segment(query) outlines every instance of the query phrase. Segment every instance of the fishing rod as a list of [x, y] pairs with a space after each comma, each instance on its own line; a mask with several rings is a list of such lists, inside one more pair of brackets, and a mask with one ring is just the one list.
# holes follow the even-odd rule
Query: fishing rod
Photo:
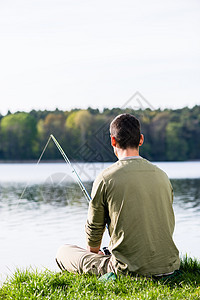
[[[60, 152], [64, 159], [66, 163], [68, 163], [72, 169], [72, 172], [75, 173], [76, 177], [77, 177], [77, 181], [83, 193], [86, 198], [86, 199], [89, 203], [92, 199], [86, 189], [83, 183], [80, 178], [80, 177], [71, 163], [69, 159], [60, 145], [54, 136], [51, 133], [49, 140], [52, 138], [52, 139]], [[103, 250], [106, 255], [109, 253], [109, 252], [106, 246], [105, 248], [104, 246]], [[108, 226], [106, 223], [106, 227], [108, 230]], [[47, 146], [46, 144], [45, 149]], [[48, 140], [47, 144], [49, 142]], [[44, 151], [43, 152], [44, 154]]]
[[91, 200], [91, 198], [84, 185], [80, 177], [75, 169], [71, 163], [69, 159], [60, 145], [57, 140], [52, 133], [50, 136], [60, 152], [64, 159], [66, 163], [68, 163], [72, 169], [72, 174], [73, 172], [76, 176], [76, 178], [77, 182], [87, 201], [90, 202]]

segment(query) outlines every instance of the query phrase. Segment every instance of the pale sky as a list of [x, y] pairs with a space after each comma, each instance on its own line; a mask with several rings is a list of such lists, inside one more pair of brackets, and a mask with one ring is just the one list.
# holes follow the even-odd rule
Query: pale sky
[[56, 107], [63, 110], [69, 110], [73, 108], [86, 108], [121, 107], [137, 90], [156, 108], [180, 108], [186, 106], [200, 105], [200, 0], [170, 0], [164, 1], [139, 0], [100, 0], [0, 0], [0, 113], [6, 114], [9, 109], [11, 112], [43, 109], [54, 110]]

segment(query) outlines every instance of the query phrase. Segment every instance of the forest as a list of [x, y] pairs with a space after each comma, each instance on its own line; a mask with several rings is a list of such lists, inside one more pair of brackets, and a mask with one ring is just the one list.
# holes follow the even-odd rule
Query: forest
[[[40, 111], [33, 110], [28, 113], [24, 112], [8, 113], [4, 116], [0, 115], [0, 162], [13, 161], [37, 161], [50, 135], [54, 135], [68, 156], [72, 161], [107, 162], [116, 161], [110, 142], [109, 125], [113, 118], [120, 113], [130, 113], [135, 115], [140, 120], [141, 126], [141, 131], [144, 135], [145, 139], [144, 143], [140, 150], [141, 156], [152, 161], [175, 161], [200, 160], [200, 106], [197, 105], [192, 108], [185, 107], [181, 109], [173, 110], [169, 109], [161, 110], [142, 109], [136, 110], [129, 108], [124, 109], [116, 108], [111, 109], [105, 108], [102, 112], [97, 109], [89, 108], [85, 110], [81, 109], [74, 109], [70, 111], [62, 111], [57, 109], [54, 111]], [[43, 157], [43, 161], [53, 161], [62, 160], [61, 155], [53, 142], [51, 140]]]

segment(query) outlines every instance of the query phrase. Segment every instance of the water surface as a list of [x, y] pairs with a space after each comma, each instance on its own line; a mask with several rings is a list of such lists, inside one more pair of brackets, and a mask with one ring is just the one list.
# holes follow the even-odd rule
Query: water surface
[[[65, 243], [77, 244], [85, 248], [84, 226], [87, 215], [88, 204], [75, 180], [74, 176], [71, 172], [70, 168], [65, 164], [42, 164], [38, 166], [31, 164], [0, 164], [0, 171], [0, 281], [5, 279], [6, 274], [10, 275], [15, 267], [26, 267], [30, 266], [39, 268], [43, 267], [58, 270], [54, 258], [57, 250], [59, 246]], [[173, 185], [175, 197], [174, 200], [174, 208], [176, 219], [176, 226], [174, 234], [174, 239], [182, 255], [186, 253], [191, 256], [200, 258], [200, 163], [156, 163], [169, 174]], [[99, 172], [108, 165], [103, 164], [76, 164], [75, 166], [81, 177], [85, 181], [85, 185], [89, 193], [91, 192], [92, 182]], [[108, 236], [106, 235], [103, 241], [103, 245], [108, 245]], [[25, 187], [25, 191], [22, 197], [20, 198]]]

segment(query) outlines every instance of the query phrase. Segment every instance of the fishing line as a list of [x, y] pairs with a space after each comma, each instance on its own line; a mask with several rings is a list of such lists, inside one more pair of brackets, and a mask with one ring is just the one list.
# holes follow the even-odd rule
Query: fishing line
[[50, 136], [41, 154], [37, 162], [37, 166], [39, 164], [45, 151], [46, 151], [46, 149], [51, 139], [51, 136]]
[[[43, 156], [45, 151], [46, 151], [46, 147], [47, 148], [49, 143], [51, 139], [51, 136], [50, 136], [44, 148], [43, 149], [43, 150], [36, 164], [36, 168], [37, 167], [41, 160]], [[27, 183], [18, 200], [18, 201], [17, 208], [19, 204], [19, 203], [23, 196], [29, 184], [29, 182], [27, 182]]]
[[[55, 137], [51, 134], [37, 162], [36, 165], [37, 167], [40, 162], [48, 146], [51, 139], [52, 139], [58, 149], [63, 157], [66, 163], [69, 164], [72, 169], [72, 174], [73, 172], [76, 176], [76, 180], [87, 201], [90, 202], [91, 198], [84, 185], [80, 177], [75, 169], [71, 163], [69, 159], [60, 145]], [[29, 184], [29, 182], [28, 182], [25, 187], [19, 199], [18, 198], [18, 202], [17, 207], [19, 204], [19, 203], [23, 196]]]

